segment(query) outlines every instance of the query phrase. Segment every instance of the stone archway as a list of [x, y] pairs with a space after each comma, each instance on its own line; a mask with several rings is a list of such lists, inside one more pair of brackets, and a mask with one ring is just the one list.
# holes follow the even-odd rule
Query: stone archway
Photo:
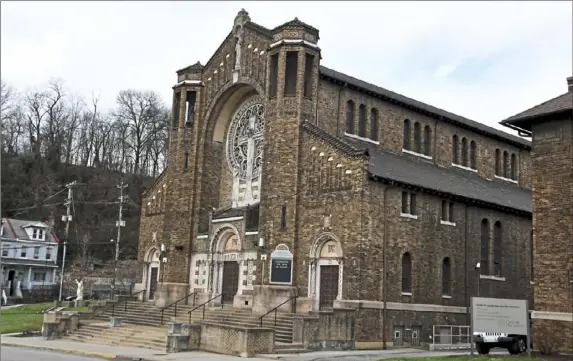
[[216, 302], [233, 303], [235, 296], [242, 293], [245, 283], [242, 275], [243, 261], [245, 258], [243, 245], [238, 229], [230, 224], [225, 224], [215, 231], [211, 244], [211, 252], [212, 256], [211, 269], [212, 275], [210, 285], [210, 290], [214, 296], [219, 294], [223, 295]]
[[341, 244], [338, 238], [333, 233], [322, 233], [315, 241], [312, 246], [310, 253], [311, 261], [309, 267], [309, 287], [310, 295], [313, 300], [313, 310], [317, 311], [321, 309], [333, 307], [333, 301], [338, 300], [342, 298], [343, 273], [343, 252]]
[[151, 246], [147, 251], [144, 257], [143, 284], [146, 290], [145, 293], [146, 293], [145, 298], [147, 300], [154, 300], [155, 293], [160, 276], [160, 250], [155, 246]]

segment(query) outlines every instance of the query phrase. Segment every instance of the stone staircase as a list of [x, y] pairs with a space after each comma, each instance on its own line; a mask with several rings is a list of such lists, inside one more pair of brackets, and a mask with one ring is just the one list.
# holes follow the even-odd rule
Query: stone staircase
[[[168, 322], [174, 322], [189, 323], [189, 316], [188, 311], [194, 308], [192, 305], [177, 305], [177, 314], [175, 317], [175, 308], [172, 306], [164, 311], [163, 320], [163, 326], [162, 324], [161, 309], [150, 303], [134, 301], [128, 301], [126, 305], [122, 303], [117, 306], [113, 312], [114, 315], [123, 318], [123, 322], [128, 324], [155, 327], [160, 327], [166, 336]], [[249, 310], [237, 309], [227, 306], [223, 308], [219, 307], [211, 307], [205, 309], [205, 316], [203, 319], [203, 310], [200, 308], [192, 312], [191, 317], [191, 323], [197, 323], [203, 320], [209, 322], [240, 326], [255, 327], [260, 327], [260, 315], [254, 314]], [[281, 313], [277, 313], [276, 326], [273, 312], [263, 318], [263, 327], [275, 329], [275, 342], [282, 344], [292, 344], [293, 319], [293, 314]], [[112, 316], [112, 309], [108, 308], [98, 313], [96, 318], [108, 321], [110, 316]]]
[[165, 351], [167, 343], [167, 332], [165, 327], [153, 327], [140, 325], [126, 324], [122, 327], [114, 328], [109, 328], [109, 322], [95, 322], [93, 323], [81, 325], [79, 329], [65, 338], [71, 341], [108, 345], [134, 347]]

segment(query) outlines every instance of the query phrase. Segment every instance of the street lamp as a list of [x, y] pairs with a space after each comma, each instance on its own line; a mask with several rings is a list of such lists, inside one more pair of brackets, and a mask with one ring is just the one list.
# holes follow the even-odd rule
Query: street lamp
[[475, 269], [477, 273], [477, 297], [481, 296], [480, 295], [480, 287], [481, 269], [481, 262], [478, 262], [475, 267]]

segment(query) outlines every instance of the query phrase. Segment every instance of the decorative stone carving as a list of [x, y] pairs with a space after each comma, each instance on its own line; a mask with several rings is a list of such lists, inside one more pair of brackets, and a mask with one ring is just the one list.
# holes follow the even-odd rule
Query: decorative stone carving
[[227, 158], [233, 174], [233, 182], [232, 207], [239, 207], [259, 203], [262, 162], [263, 157], [264, 125], [264, 108], [262, 100], [258, 96], [252, 98], [243, 104], [235, 114], [230, 127], [227, 139]]

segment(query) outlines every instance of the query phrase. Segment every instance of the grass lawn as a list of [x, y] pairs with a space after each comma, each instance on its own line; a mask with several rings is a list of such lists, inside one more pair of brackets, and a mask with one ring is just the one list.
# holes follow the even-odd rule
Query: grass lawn
[[[475, 360], [484, 361], [505, 361], [516, 360], [516, 358], [516, 356], [506, 355], [477, 355], [473, 357], [471, 356], [450, 356], [434, 357], [412, 358], [395, 358], [380, 360], [381, 361], [471, 361], [477, 361]], [[524, 361], [545, 361], [548, 359], [533, 357], [529, 358], [525, 356], [519, 356], [517, 360]]]
[[1, 310], [0, 319], [0, 334], [22, 332], [26, 330], [33, 331], [40, 331], [42, 327], [43, 317], [43, 312], [54, 306], [54, 303], [43, 303], [41, 304], [25, 305], [18, 307], [5, 310]]

